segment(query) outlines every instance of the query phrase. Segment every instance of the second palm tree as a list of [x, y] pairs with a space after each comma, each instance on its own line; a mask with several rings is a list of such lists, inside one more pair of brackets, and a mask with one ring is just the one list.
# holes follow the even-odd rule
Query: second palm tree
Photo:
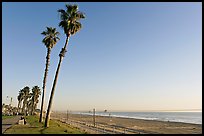
[[45, 45], [47, 48], [46, 64], [45, 73], [44, 72], [43, 88], [42, 99], [41, 106], [41, 110], [39, 122], [42, 122], [43, 121], [43, 117], [44, 103], [44, 97], [46, 89], [46, 83], [48, 71], [48, 69], [50, 62], [50, 58], [51, 50], [56, 44], [58, 40], [60, 40], [58, 36], [59, 34], [60, 33], [56, 31], [56, 28], [48, 27], [47, 26], [47, 30], [42, 32], [41, 34], [45, 36], [45, 37], [42, 41]]

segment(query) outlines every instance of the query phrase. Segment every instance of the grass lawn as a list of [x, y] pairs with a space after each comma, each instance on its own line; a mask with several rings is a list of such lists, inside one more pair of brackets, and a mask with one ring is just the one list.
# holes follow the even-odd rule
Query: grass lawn
[[7, 130], [6, 129], [5, 134], [86, 134], [86, 132], [82, 131], [67, 124], [54, 120], [50, 120], [50, 124], [49, 128], [44, 128], [44, 123], [40, 123], [38, 122], [39, 118], [38, 116], [28, 116], [27, 118], [26, 116], [27, 124], [25, 125], [19, 125], [17, 124], [13, 126]]
[[12, 118], [16, 116], [5, 116], [7, 115], [3, 116], [2, 114], [2, 121], [3, 119]]

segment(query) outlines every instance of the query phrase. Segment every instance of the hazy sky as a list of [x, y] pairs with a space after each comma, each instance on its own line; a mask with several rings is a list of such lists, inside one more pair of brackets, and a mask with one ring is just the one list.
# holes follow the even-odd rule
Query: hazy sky
[[[110, 111], [119, 110], [127, 111], [148, 110], [167, 110], [190, 109], [202, 109], [202, 3], [157, 3], [121, 2], [123, 3], [94, 2], [76, 3], [79, 5], [79, 10], [86, 14], [86, 19], [82, 20], [83, 27], [80, 32], [70, 38], [67, 54], [63, 60], [60, 71], [53, 104], [52, 110], [83, 110], [88, 111], [94, 108], [97, 110], [102, 110], [106, 109]], [[17, 97], [19, 90], [26, 86], [32, 87], [38, 84], [42, 89], [42, 84], [45, 66], [45, 59], [47, 50], [42, 41], [43, 37], [40, 33], [46, 29], [46, 26], [56, 27], [61, 34], [60, 40], [51, 52], [51, 57], [47, 83], [47, 87], [45, 99], [45, 110], [49, 98], [53, 80], [59, 57], [58, 55], [65, 42], [65, 36], [62, 29], [58, 27], [60, 19], [57, 9], [65, 9], [65, 3], [61, 2], [45, 3], [46, 2], [9, 3], [3, 2], [2, 7], [2, 69], [2, 101], [8, 104], [10, 100], [5, 97], [8, 96], [13, 97], [13, 104], [17, 106]], [[39, 109], [41, 102], [41, 98], [38, 107]]]

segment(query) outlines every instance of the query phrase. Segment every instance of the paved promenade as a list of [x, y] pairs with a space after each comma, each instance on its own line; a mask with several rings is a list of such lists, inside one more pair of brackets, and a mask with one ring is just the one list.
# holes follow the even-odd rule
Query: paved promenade
[[6, 130], [7, 129], [11, 127], [11, 126], [17, 123], [21, 116], [15, 116], [14, 118], [10, 118], [2, 120], [2, 135]]

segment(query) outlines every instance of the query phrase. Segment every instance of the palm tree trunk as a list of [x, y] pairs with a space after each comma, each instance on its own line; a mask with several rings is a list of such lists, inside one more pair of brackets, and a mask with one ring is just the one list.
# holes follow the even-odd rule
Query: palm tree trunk
[[60, 67], [61, 66], [62, 58], [61, 56], [60, 58], [57, 69], [54, 82], [53, 85], [50, 98], [48, 107], [46, 115], [45, 123], [45, 127], [49, 127], [49, 125], [50, 113], [53, 100], [54, 93], [57, 81]]
[[28, 97], [26, 97], [23, 104], [24, 108], [23, 107], [24, 113], [25, 117], [26, 116], [28, 109]]
[[17, 112], [19, 112], [20, 101], [18, 101]]
[[46, 85], [48, 70], [50, 60], [50, 56], [51, 50], [49, 47], [47, 50], [46, 62], [46, 66], [44, 75], [43, 86], [43, 91], [42, 96], [41, 109], [39, 122], [42, 122], [43, 120], [43, 116], [44, 102], [44, 97], [46, 89]]
[[32, 109], [32, 115], [34, 115], [35, 108], [35, 104], [34, 102]]
[[51, 95], [49, 100], [49, 104], [47, 110], [45, 122], [45, 127], [49, 127], [50, 115], [52, 105], [53, 99], [54, 94], [56, 85], [57, 83], [59, 72], [63, 57], [64, 57], [66, 51], [66, 47], [68, 43], [69, 38], [70, 36], [68, 35], [66, 39], [65, 45], [63, 49], [62, 47], [62, 50], [59, 55], [60, 57], [58, 65], [55, 76], [54, 82], [52, 88]]
[[25, 114], [27, 117], [27, 113], [28, 113], [30, 108], [28, 104], [28, 100], [26, 103], [26, 107]]
[[37, 103], [35, 101], [33, 112], [33, 116], [37, 107]]
[[25, 116], [25, 108], [26, 104], [24, 99], [23, 104], [22, 111]]
[[20, 102], [19, 109], [19, 113], [22, 113], [22, 99]]
[[34, 112], [33, 108], [34, 110], [34, 99], [32, 102], [31, 111], [31, 115], [33, 115], [33, 110]]

